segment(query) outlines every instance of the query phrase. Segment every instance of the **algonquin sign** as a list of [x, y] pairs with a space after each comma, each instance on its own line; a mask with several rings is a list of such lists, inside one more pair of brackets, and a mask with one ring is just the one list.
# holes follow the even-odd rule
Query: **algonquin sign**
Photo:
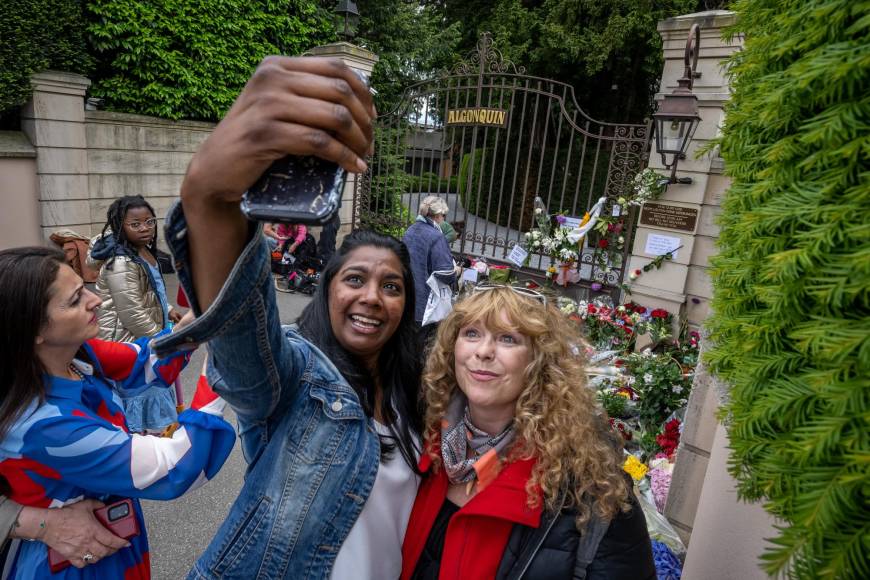
[[507, 118], [507, 111], [503, 110], [486, 108], [466, 108], [462, 109], [452, 109], [447, 111], [447, 125], [468, 125], [505, 126]]

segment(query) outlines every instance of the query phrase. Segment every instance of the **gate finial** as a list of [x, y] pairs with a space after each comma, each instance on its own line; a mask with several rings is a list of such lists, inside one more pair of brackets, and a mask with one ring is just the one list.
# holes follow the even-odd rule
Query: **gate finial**
[[459, 62], [451, 69], [451, 74], [469, 75], [491, 73], [524, 74], [527, 70], [522, 66], [517, 67], [512, 61], [505, 59], [500, 50], [496, 49], [490, 32], [482, 32], [478, 41], [476, 49], [468, 53], [466, 59]]

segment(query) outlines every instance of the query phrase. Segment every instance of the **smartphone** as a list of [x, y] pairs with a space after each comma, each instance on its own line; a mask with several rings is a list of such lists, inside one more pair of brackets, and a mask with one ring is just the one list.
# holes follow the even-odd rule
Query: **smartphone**
[[[132, 501], [128, 499], [122, 499], [94, 511], [95, 518], [105, 527], [117, 536], [128, 540], [138, 535], [140, 532]], [[51, 572], [56, 573], [70, 566], [70, 562], [53, 549], [49, 548], [48, 555]]]
[[251, 220], [320, 225], [330, 221], [339, 210], [346, 178], [346, 171], [335, 163], [312, 156], [288, 156], [274, 162], [269, 168], [243, 196], [241, 206], [243, 213]]
[[[287, 156], [274, 162], [249, 190], [242, 196], [241, 209], [248, 219], [263, 221], [303, 224], [322, 225], [332, 220], [340, 208], [347, 172], [335, 163], [312, 156]], [[355, 70], [356, 75], [368, 86], [370, 78], [361, 71]], [[370, 92], [375, 93], [370, 87]]]

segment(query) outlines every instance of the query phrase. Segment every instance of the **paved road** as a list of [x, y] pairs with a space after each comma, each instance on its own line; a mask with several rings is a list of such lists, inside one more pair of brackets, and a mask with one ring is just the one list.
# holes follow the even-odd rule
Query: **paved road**
[[[232, 454], [217, 477], [199, 489], [177, 500], [169, 502], [142, 501], [149, 536], [152, 568], [152, 577], [156, 580], [173, 580], [184, 578], [195, 560], [207, 546], [219, 526], [223, 521], [243, 482], [245, 463], [237, 440]], [[285, 323], [293, 322], [311, 298], [302, 295], [278, 293], [278, 303], [281, 320]], [[204, 349], [200, 349], [193, 356], [182, 377], [186, 402], [190, 400], [203, 363]], [[176, 295], [177, 281], [175, 276], [166, 276], [167, 292], [171, 299]], [[227, 419], [235, 425], [235, 417], [228, 411]]]

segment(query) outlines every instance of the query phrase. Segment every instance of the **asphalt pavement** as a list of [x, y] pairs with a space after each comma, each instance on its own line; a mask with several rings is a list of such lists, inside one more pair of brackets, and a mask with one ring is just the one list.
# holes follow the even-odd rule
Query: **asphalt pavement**
[[[225, 518], [242, 485], [246, 465], [237, 441], [232, 453], [217, 476], [200, 488], [176, 500], [166, 502], [142, 501], [149, 538], [152, 569], [152, 577], [156, 580], [173, 580], [184, 578], [194, 562], [204, 550]], [[310, 299], [306, 295], [277, 293], [281, 321], [288, 324], [294, 322]], [[201, 348], [193, 354], [191, 361], [182, 374], [182, 382], [187, 403], [191, 400], [204, 358], [205, 349]], [[171, 300], [176, 296], [177, 278], [169, 274], [166, 278], [167, 293]], [[224, 416], [235, 426], [235, 416], [229, 409]]]

